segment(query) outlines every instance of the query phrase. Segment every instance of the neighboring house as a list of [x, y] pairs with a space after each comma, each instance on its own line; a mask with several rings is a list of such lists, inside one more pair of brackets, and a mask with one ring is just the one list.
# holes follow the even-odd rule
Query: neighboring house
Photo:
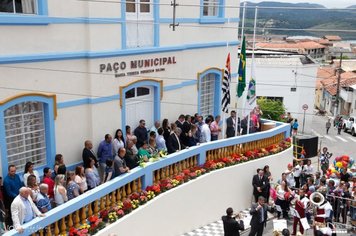
[[298, 54], [307, 55], [315, 59], [322, 60], [324, 59], [326, 50], [326, 46], [320, 44], [313, 41], [299, 41], [295, 42], [281, 42], [261, 43], [257, 43], [256, 46], [257, 49], [273, 50], [289, 52], [297, 52]]
[[[293, 117], [303, 121], [303, 112], [302, 105], [307, 104], [309, 108], [306, 115], [305, 129], [308, 130], [311, 126], [315, 95], [315, 82], [319, 65], [312, 60], [305, 56], [299, 55], [284, 55], [268, 53], [271, 55], [264, 55], [259, 50], [257, 56], [255, 53], [255, 65], [256, 93], [257, 97], [265, 97], [269, 99], [282, 101], [287, 111], [291, 113]], [[248, 69], [246, 73], [246, 80], [249, 81], [251, 73], [251, 69]], [[247, 69], [250, 68], [251, 60], [247, 54]]]
[[[339, 91], [340, 89], [339, 98], [339, 105], [337, 113], [348, 116], [355, 112], [355, 105], [354, 105], [356, 97], [354, 95], [354, 88], [356, 84], [356, 73], [352, 72], [345, 72], [340, 75], [340, 80]], [[335, 103], [337, 92], [337, 75], [331, 78], [322, 80], [321, 83], [323, 87], [323, 98], [321, 103], [321, 107], [329, 112], [334, 115]]]
[[340, 36], [336, 35], [326, 35], [322, 37], [322, 38], [327, 40], [331, 42], [338, 42], [342, 41], [342, 38]]
[[231, 53], [231, 71], [237, 71], [237, 57], [239, 9], [232, 10], [224, 6], [240, 5], [238, 0], [196, 0], [188, 2], [202, 7], [193, 7], [182, 4], [177, 8], [176, 27], [174, 32], [170, 26], [173, 21], [173, 8], [168, 1], [151, 0], [109, 1], [85, 1], [14, 0], [0, 2], [0, 43], [1, 47], [0, 64], [0, 147], [0, 176], [6, 176], [9, 164], [17, 165], [19, 172], [24, 171], [24, 166], [27, 161], [33, 161], [41, 174], [45, 166], [53, 167], [56, 153], [63, 154], [67, 167], [72, 168], [81, 161], [81, 156], [84, 140], [93, 140], [94, 150], [107, 133], [114, 135], [114, 130], [130, 125], [133, 132], [140, 119], [146, 119], [146, 127], [151, 127], [155, 120], [166, 118], [173, 122], [181, 114], [217, 115], [221, 113], [221, 87], [224, 69], [228, 52]]
[[314, 103], [315, 108], [319, 109], [324, 110], [324, 107], [322, 106], [323, 92], [323, 86], [322, 82], [323, 80], [325, 84], [328, 79], [330, 82], [330, 79], [335, 78], [336, 70], [334, 67], [329, 66], [326, 66], [318, 68], [316, 84], [315, 95], [315, 105]]

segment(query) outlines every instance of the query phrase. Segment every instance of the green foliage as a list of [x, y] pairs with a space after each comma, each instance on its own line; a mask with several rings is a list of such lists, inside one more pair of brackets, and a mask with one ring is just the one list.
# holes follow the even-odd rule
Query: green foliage
[[262, 111], [263, 113], [262, 118], [271, 119], [271, 120], [280, 121], [284, 121], [284, 118], [283, 118], [286, 111], [286, 110], [283, 103], [280, 101], [275, 100], [267, 99], [265, 97], [261, 97], [257, 99], [257, 103]]

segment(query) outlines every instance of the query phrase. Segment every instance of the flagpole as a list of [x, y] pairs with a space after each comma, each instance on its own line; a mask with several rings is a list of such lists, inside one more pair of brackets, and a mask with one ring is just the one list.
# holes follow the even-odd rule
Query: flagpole
[[[240, 47], [240, 52], [241, 50], [243, 41], [244, 33], [245, 18], [246, 8], [247, 3], [245, 0], [243, 7], [243, 15], [241, 28], [241, 32]], [[239, 110], [235, 113], [237, 114], [236, 118], [235, 127], [235, 136], [237, 135], [238, 123], [238, 116], [243, 113], [241, 113], [241, 110]], [[240, 57], [238, 57], [237, 65], [239, 65], [240, 59]], [[238, 82], [238, 76], [237, 78], [237, 84]], [[236, 103], [237, 105], [237, 102]]]
[[[225, 137], [225, 131], [226, 119], [225, 121], [226, 117], [226, 112], [224, 111], [222, 111], [222, 139], [226, 138]], [[228, 42], [226, 43], [227, 53], [229, 53], [228, 46], [229, 48], [229, 44]], [[225, 66], [224, 69], [225, 71]], [[221, 99], [220, 100], [221, 102]]]
[[[252, 56], [251, 61], [251, 76], [252, 74], [254, 63], [254, 58], [256, 38], [256, 32], [257, 18], [258, 10], [258, 6], [256, 6], [255, 11], [254, 27], [253, 38]], [[250, 127], [251, 111], [249, 111], [248, 115], [247, 130], [247, 134], [249, 134]]]

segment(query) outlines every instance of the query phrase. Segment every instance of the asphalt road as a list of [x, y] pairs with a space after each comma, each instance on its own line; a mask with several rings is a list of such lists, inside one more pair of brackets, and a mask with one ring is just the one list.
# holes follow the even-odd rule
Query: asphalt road
[[321, 147], [328, 147], [329, 152], [333, 153], [332, 160], [338, 156], [344, 155], [348, 155], [356, 160], [356, 137], [352, 136], [350, 133], [346, 133], [342, 130], [340, 135], [337, 134], [337, 129], [333, 127], [330, 128], [328, 136], [326, 133], [325, 125], [327, 121], [328, 117], [326, 116], [314, 116], [311, 130], [306, 131], [306, 133], [313, 135], [319, 136], [319, 149], [321, 143]]

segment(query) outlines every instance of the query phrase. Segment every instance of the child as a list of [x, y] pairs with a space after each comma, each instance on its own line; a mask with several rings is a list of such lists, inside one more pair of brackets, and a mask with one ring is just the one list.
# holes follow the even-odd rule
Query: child
[[293, 124], [292, 127], [293, 131], [293, 135], [297, 135], [298, 129], [299, 124], [298, 123], [297, 119], [295, 119]]
[[114, 164], [113, 160], [109, 159], [107, 160], [106, 161], [106, 165], [104, 178], [103, 183], [108, 182], [113, 176], [114, 169], [113, 168], [113, 164]]

